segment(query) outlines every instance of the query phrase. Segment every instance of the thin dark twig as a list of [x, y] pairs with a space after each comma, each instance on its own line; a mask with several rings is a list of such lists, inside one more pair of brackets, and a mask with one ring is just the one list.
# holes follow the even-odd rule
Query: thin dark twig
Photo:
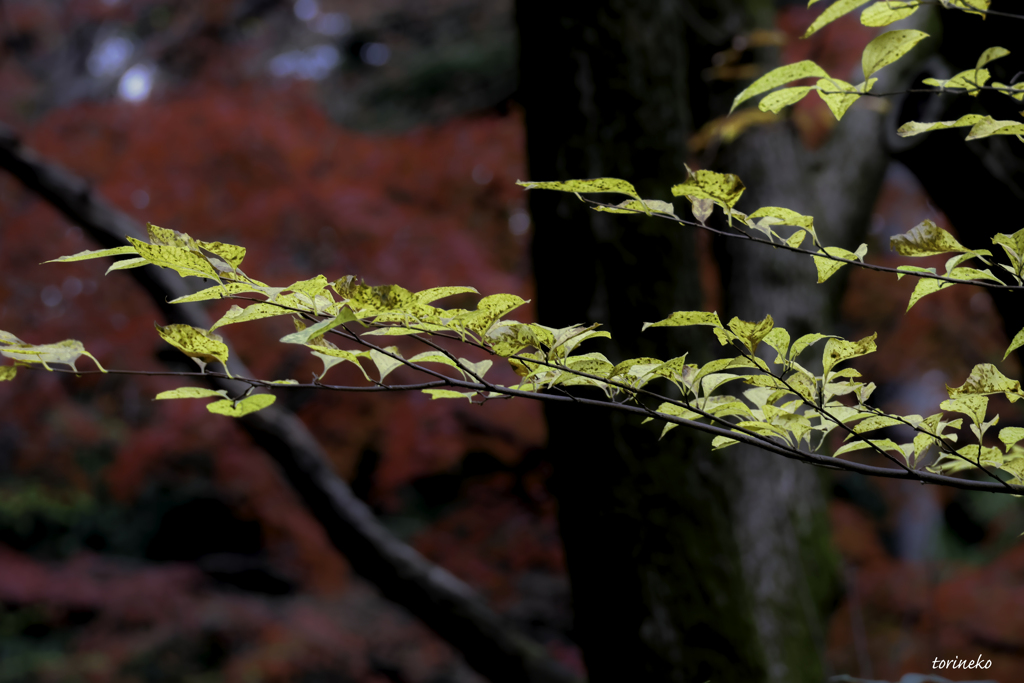
[[[887, 267], [839, 257], [825, 252], [813, 252], [809, 250], [780, 243], [742, 233], [724, 231], [695, 222], [686, 220], [674, 215], [652, 212], [653, 217], [664, 218], [682, 224], [705, 230], [714, 234], [729, 238], [745, 240], [815, 257], [822, 258], [845, 264], [852, 265], [869, 270], [943, 281], [953, 284], [968, 284], [997, 290], [1024, 291], [1024, 285], [995, 284], [988, 281], [958, 279], [927, 272], [899, 270], [908, 266], [895, 267]], [[582, 197], [585, 203], [603, 207], [622, 208], [615, 205], [602, 203]], [[643, 215], [645, 212], [628, 208], [624, 210]]]

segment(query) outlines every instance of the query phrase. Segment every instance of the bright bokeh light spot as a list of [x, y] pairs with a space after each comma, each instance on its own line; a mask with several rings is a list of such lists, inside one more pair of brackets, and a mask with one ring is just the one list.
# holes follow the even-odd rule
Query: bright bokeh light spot
[[300, 50], [289, 51], [275, 56], [268, 65], [271, 74], [277, 77], [294, 77], [306, 80], [322, 80], [341, 62], [341, 56], [338, 50], [333, 46], [324, 44], [312, 47], [304, 51]]
[[48, 307], [54, 307], [59, 305], [63, 299], [61, 289], [53, 285], [47, 285], [42, 291], [40, 295], [43, 304]]
[[391, 53], [390, 49], [386, 44], [378, 42], [372, 42], [363, 45], [360, 50], [360, 57], [363, 62], [372, 66], [383, 66], [389, 61]]
[[312, 27], [314, 31], [322, 35], [333, 37], [338, 37], [347, 34], [351, 28], [351, 23], [349, 17], [343, 13], [325, 13], [316, 17]]
[[144, 209], [150, 204], [150, 195], [144, 190], [140, 189], [134, 191], [131, 196], [131, 202], [134, 207], [138, 209]]
[[118, 94], [121, 98], [130, 102], [140, 102], [146, 99], [151, 94], [156, 70], [153, 66], [142, 64], [135, 64], [126, 71], [118, 83]]
[[130, 58], [134, 51], [134, 47], [131, 41], [123, 37], [114, 36], [105, 39], [96, 44], [87, 59], [87, 69], [91, 75], [98, 78], [111, 76], [119, 72]]
[[479, 164], [473, 168], [471, 175], [473, 180], [476, 184], [483, 185], [490, 183], [493, 178], [493, 174], [486, 166]]
[[319, 8], [317, 0], [297, 0], [293, 6], [293, 12], [298, 19], [304, 21], [310, 21], [316, 17], [319, 12]]
[[60, 290], [66, 298], [71, 299], [82, 293], [84, 286], [82, 282], [79, 278], [72, 276], [65, 279]]
[[525, 235], [529, 229], [531, 222], [529, 214], [526, 211], [520, 210], [512, 214], [509, 218], [509, 230], [513, 235], [520, 236]]

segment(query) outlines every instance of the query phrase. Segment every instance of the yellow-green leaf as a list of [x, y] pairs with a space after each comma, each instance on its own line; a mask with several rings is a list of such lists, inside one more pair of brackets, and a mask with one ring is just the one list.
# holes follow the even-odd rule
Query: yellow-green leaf
[[[369, 356], [371, 360], [377, 368], [379, 373], [379, 381], [383, 382], [386, 376], [395, 369], [405, 364], [401, 360], [372, 348], [369, 352]], [[399, 356], [397, 347], [392, 346], [383, 350]]]
[[808, 28], [802, 38], [807, 38], [812, 35], [825, 26], [857, 8], [869, 2], [871, 0], [837, 0], [816, 18]]
[[174, 324], [163, 327], [155, 323], [159, 336], [170, 344], [198, 362], [203, 367], [214, 360], [221, 361], [227, 372], [228, 348], [220, 336], [203, 329], [183, 324]]
[[80, 341], [69, 339], [54, 343], [35, 345], [24, 342], [8, 332], [0, 330], [0, 354], [13, 360], [25, 363], [40, 363], [46, 370], [51, 370], [49, 363], [65, 364], [77, 371], [76, 362], [82, 356], [88, 356], [103, 373], [107, 372], [100, 364], [93, 355], [86, 351]]
[[716, 436], [712, 442], [712, 449], [717, 450], [722, 449], [735, 444], [739, 442], [735, 439], [730, 438], [723, 436]]
[[7, 365], [5, 366], [0, 366], [0, 381], [9, 381], [14, 379], [16, 375], [17, 371], [17, 366], [11, 365]]
[[228, 399], [212, 402], [206, 406], [207, 410], [212, 413], [237, 418], [253, 413], [268, 407], [274, 403], [277, 398], [272, 394], [256, 394], [234, 401]]
[[430, 304], [439, 299], [458, 294], [469, 293], [476, 294], [480, 293], [475, 288], [467, 286], [447, 286], [445, 287], [436, 287], [421, 291], [413, 295], [414, 299], [419, 303], [426, 304]]
[[855, 86], [849, 83], [836, 78], [819, 79], [816, 85], [818, 95], [826, 104], [836, 119], [840, 120], [849, 108], [860, 96]]
[[832, 337], [826, 343], [823, 355], [823, 375], [828, 375], [834, 366], [841, 362], [871, 353], [877, 350], [875, 341], [877, 332], [858, 341], [854, 342]]
[[[863, 420], [853, 427], [854, 434], [861, 434], [870, 431], [904, 424], [903, 420], [894, 417], [882, 415], [873, 415]], [[848, 434], [847, 440], [853, 436]]]
[[776, 350], [777, 356], [774, 362], [777, 364], [783, 364], [789, 349], [790, 343], [790, 335], [788, 331], [780, 327], [774, 327], [763, 339], [764, 343]]
[[984, 119], [989, 118], [979, 114], [967, 114], [954, 121], [924, 122], [920, 122], [912, 121], [905, 123], [897, 130], [897, 134], [902, 137], [907, 137], [916, 135], [933, 130], [940, 130], [959, 127], [973, 126]]
[[975, 66], [976, 69], [980, 69], [986, 65], [990, 61], [994, 61], [1010, 54], [1010, 50], [1004, 47], [994, 46], [996, 47], [991, 47], [984, 51], [978, 59], [978, 63]]
[[902, 279], [903, 276], [908, 274], [923, 273], [936, 274], [936, 269], [933, 267], [928, 268], [915, 266], [898, 266], [897, 279]]
[[1012, 85], [1010, 85], [998, 82], [993, 82], [991, 87], [998, 89], [999, 92], [1018, 101], [1019, 102], [1024, 101], [1024, 82], [1018, 82]]
[[655, 213], [674, 215], [674, 208], [671, 203], [660, 200], [647, 199], [647, 200], [628, 199], [612, 207], [598, 206], [591, 206], [592, 209], [597, 211], [622, 214], [634, 214], [641, 213], [649, 216]]
[[324, 364], [324, 369], [319, 377], [321, 380], [332, 367], [343, 362], [349, 362], [354, 364], [360, 371], [368, 382], [373, 382], [359, 361], [359, 357], [368, 357], [368, 352], [360, 352], [348, 351], [330, 347], [310, 346], [312, 355], [321, 359]]
[[929, 35], [921, 31], [909, 29], [886, 32], [872, 40], [866, 47], [862, 55], [862, 65], [865, 79], [869, 78], [880, 69], [896, 61], [908, 52], [919, 42]]
[[[322, 336], [330, 330], [346, 322], [350, 322], [354, 320], [354, 316], [350, 310], [346, 308], [335, 317], [323, 320], [311, 326], [302, 329], [282, 337], [279, 341], [283, 343], [306, 344], [310, 342], [314, 338]], [[262, 304], [256, 304], [257, 307]]]
[[460, 392], [448, 389], [435, 389], [423, 389], [422, 392], [431, 396], [432, 399], [446, 398], [465, 399], [472, 403], [472, 398], [475, 394], [475, 392]]
[[43, 263], [66, 262], [79, 261], [105, 257], [126, 255], [130, 254], [137, 255], [135, 247], [129, 245], [115, 248], [99, 250], [88, 250], [72, 255], [62, 256], [56, 259], [46, 261]]
[[[489, 359], [477, 362], [472, 362], [464, 358], [459, 357], [458, 361], [461, 367], [466, 369], [466, 370], [477, 378], [483, 378], [492, 366], [494, 362]], [[583, 368], [576, 368], [588, 373], [589, 371]]]
[[207, 242], [197, 240], [197, 244], [204, 249], [221, 258], [233, 268], [237, 268], [243, 260], [246, 254], [246, 249], [240, 246], [218, 242]]
[[758, 108], [764, 112], [768, 112], [777, 113], [787, 106], [794, 104], [804, 98], [816, 86], [797, 86], [778, 90], [768, 94], [758, 103]]
[[674, 196], [704, 197], [710, 199], [723, 206], [730, 208], [734, 206], [744, 192], [745, 187], [741, 180], [735, 174], [726, 174], [705, 170], [699, 170], [691, 173], [683, 183], [672, 186], [671, 191]]
[[1001, 373], [993, 364], [976, 364], [962, 386], [953, 388], [947, 387], [950, 398], [954, 398], [964, 395], [982, 395], [998, 393], [1004, 393], [1012, 403], [1024, 395], [1019, 381], [1010, 379]]
[[177, 389], [161, 392], [157, 394], [154, 400], [194, 398], [206, 398], [216, 396], [227, 398], [227, 390], [215, 390], [207, 388], [193, 387], [183, 387]]
[[833, 457], [837, 457], [848, 452], [874, 447], [884, 451], [895, 450], [900, 451], [901, 455], [904, 452], [899, 445], [889, 439], [872, 439], [850, 442], [845, 444], [833, 453]]
[[730, 113], [740, 104], [748, 99], [762, 93], [798, 79], [810, 77], [822, 78], [829, 76], [821, 67], [811, 60], [805, 60], [792, 64], [788, 64], [774, 69], [756, 80], [735, 98], [731, 108]]
[[193, 276], [213, 279], [219, 282], [219, 274], [206, 258], [194, 251], [176, 246], [162, 245], [153, 245], [128, 237], [129, 242], [134, 246], [141, 257], [158, 266], [173, 269], [183, 277]]
[[617, 178], [595, 178], [597, 179], [557, 181], [529, 182], [517, 181], [517, 184], [527, 189], [543, 189], [577, 193], [615, 193], [624, 194], [639, 200], [641, 198], [631, 183]]
[[807, 235], [807, 231], [801, 229], [796, 231], [786, 240], [786, 244], [790, 247], [795, 248], [799, 248]]
[[988, 116], [985, 116], [973, 126], [965, 140], [969, 141], [995, 135], [1024, 135], [1024, 125], [1016, 121], [1008, 120], [995, 120]]
[[952, 286], [952, 283], [930, 278], [923, 278], [918, 281], [912, 293], [906, 310], [908, 311], [921, 299], [926, 296]]
[[1024, 428], [1016, 427], [1006, 427], [1000, 430], [998, 438], [1007, 447], [1009, 447], [1024, 439]]
[[148, 259], [141, 257], [125, 259], [116, 261], [109, 266], [105, 273], [108, 274], [113, 271], [123, 270], [146, 266], [151, 263]]
[[643, 331], [651, 327], [679, 327], [697, 325], [707, 325], [719, 328], [723, 326], [716, 312], [692, 311], [681, 311], [672, 313], [668, 318], [652, 323], [644, 323], [641, 330]]
[[193, 294], [179, 297], [169, 302], [171, 303], [183, 303], [218, 299], [242, 293], [260, 293], [261, 290], [248, 283], [240, 282], [229, 282], [222, 285], [218, 285], [198, 291]]
[[755, 352], [760, 342], [774, 328], [774, 322], [770, 314], [758, 322], [750, 322], [741, 320], [736, 317], [732, 318], [728, 324], [729, 329], [740, 338], [751, 352]]
[[[826, 281], [847, 263], [830, 258], [819, 256], [812, 256], [818, 275], [817, 283], [822, 283]], [[845, 259], [852, 261], [859, 261], [866, 252], [866, 246], [862, 245], [855, 253], [839, 247], [824, 247], [818, 251], [819, 255], [823, 253], [833, 257]]]
[[883, 0], [873, 4], [861, 13], [861, 23], [866, 26], [873, 27], [882, 27], [903, 19], [913, 14], [921, 4], [919, 0], [904, 1], [896, 0]]
[[983, 424], [989, 400], [987, 396], [979, 394], [966, 394], [941, 402], [940, 407], [941, 409], [960, 413], [968, 415], [975, 424]]
[[1024, 345], [1024, 328], [1022, 328], [1014, 337], [1007, 349], [1002, 360], [1006, 360], [1010, 353]]
[[966, 70], [959, 73], [949, 79], [944, 79], [928, 78], [923, 81], [924, 84], [942, 88], [943, 89], [962, 89], [967, 91], [970, 96], [975, 97], [980, 93], [980, 89], [986, 84], [990, 77], [990, 70], [980, 68]]
[[[940, 0], [941, 4], [947, 8], [954, 8], [961, 9], [967, 13], [976, 15], [985, 18], [984, 10], [988, 10], [990, 5], [990, 0]], [[973, 10], [983, 10], [981, 11], [971, 11]]]
[[930, 220], [926, 219], [905, 234], [897, 235], [890, 239], [890, 248], [901, 255], [917, 257], [929, 256], [951, 252], [966, 252], [970, 250], [957, 241], [950, 233]]

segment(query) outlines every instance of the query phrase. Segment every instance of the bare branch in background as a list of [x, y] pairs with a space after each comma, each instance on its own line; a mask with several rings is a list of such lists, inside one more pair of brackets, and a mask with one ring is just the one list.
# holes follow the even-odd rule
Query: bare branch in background
[[[494, 683], [580, 683], [563, 666], [551, 658], [544, 647], [508, 625], [470, 586], [393, 536], [332, 469], [319, 442], [295, 414], [276, 405], [239, 419], [255, 443], [272, 457], [291, 486], [324, 529], [333, 546], [346, 556], [354, 570], [374, 584], [384, 596], [408, 610], [464, 656], [468, 664]], [[49, 161], [21, 144], [14, 130], [0, 123], [0, 165], [79, 227], [104, 248], [124, 245], [126, 234], [143, 240], [146, 232], [136, 221], [107, 202], [84, 179]], [[167, 321], [207, 329], [212, 325], [204, 311], [194, 304], [172, 305], [166, 302], [190, 293], [181, 277], [159, 268], [136, 268], [129, 271], [163, 313]], [[212, 375], [207, 380], [216, 388], [234, 390], [238, 384]], [[251, 374], [232, 354], [231, 373], [243, 376]]]

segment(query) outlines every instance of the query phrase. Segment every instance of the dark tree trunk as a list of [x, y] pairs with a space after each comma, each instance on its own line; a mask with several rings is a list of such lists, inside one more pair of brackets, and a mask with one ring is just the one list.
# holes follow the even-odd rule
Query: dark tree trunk
[[[822, 592], [833, 574], [819, 480], [813, 472], [781, 467], [781, 460], [755, 453], [756, 470], [740, 468], [736, 458], [710, 453], [707, 442], [677, 430], [659, 442], [659, 427], [548, 405], [549, 447], [556, 471], [561, 526], [573, 588], [576, 631], [592, 681], [821, 681]], [[611, 176], [630, 179], [643, 196], [666, 199], [670, 185], [685, 179], [686, 139], [709, 115], [708, 102], [716, 99], [698, 75], [713, 53], [743, 29], [740, 14], [725, 4], [701, 6], [675, 2], [600, 2], [573, 6], [522, 0], [517, 7], [522, 46], [521, 96], [526, 110], [531, 179], [542, 180]], [[558, 327], [581, 322], [603, 322], [616, 339], [603, 349], [612, 358], [651, 356], [667, 359], [704, 347], [701, 338], [656, 329], [640, 335], [641, 325], [674, 311], [701, 308], [693, 232], [669, 222], [593, 212], [571, 195], [536, 192], [529, 197], [536, 228], [533, 251], [541, 322]], [[771, 542], [750, 545], [773, 526]], [[784, 512], [763, 517], [764, 510], [776, 508]]]

